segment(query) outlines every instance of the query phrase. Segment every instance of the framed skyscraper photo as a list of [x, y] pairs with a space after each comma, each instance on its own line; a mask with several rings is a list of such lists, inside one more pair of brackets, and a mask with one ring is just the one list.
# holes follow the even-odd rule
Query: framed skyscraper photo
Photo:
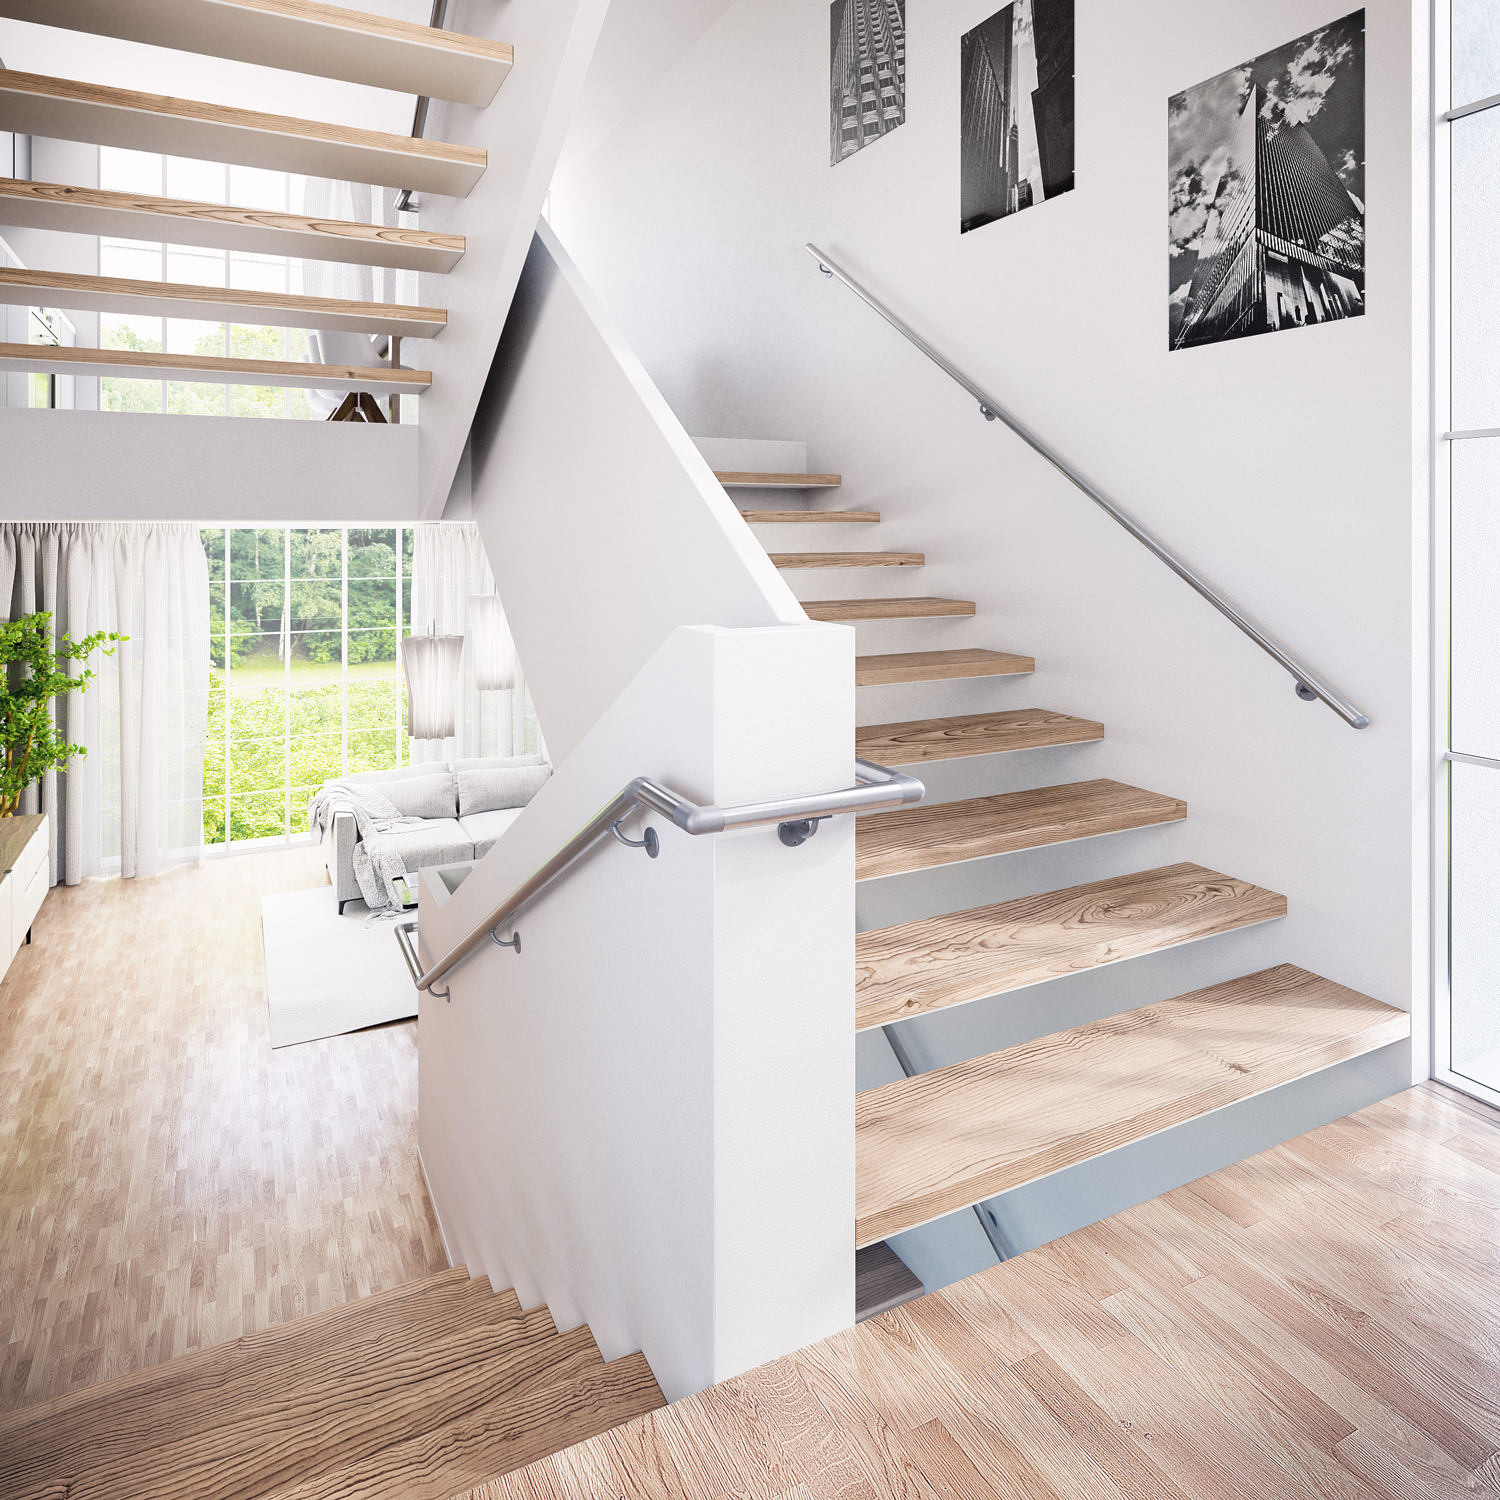
[[831, 53], [831, 165], [835, 165], [905, 123], [905, 0], [834, 0], [830, 7]]
[[1071, 190], [1074, 184], [1074, 0], [1014, 0], [960, 38], [961, 129], [961, 233], [969, 231]]
[[1173, 350], [1360, 316], [1365, 311], [1364, 100], [1364, 10], [1359, 10], [1169, 99], [1169, 348]]

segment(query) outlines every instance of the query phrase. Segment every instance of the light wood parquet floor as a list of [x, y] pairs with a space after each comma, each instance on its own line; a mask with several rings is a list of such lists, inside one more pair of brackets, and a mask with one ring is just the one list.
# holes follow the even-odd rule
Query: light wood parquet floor
[[410, 1021], [272, 1052], [267, 1035], [260, 895], [327, 883], [317, 850], [285, 850], [218, 860], [133, 881], [97, 880], [52, 891], [0, 990], [0, 1412], [41, 1401], [439, 1271], [447, 1265], [416, 1154], [416, 1023]]
[[1474, 1500], [1500, 1492], [1500, 1114], [1427, 1084], [480, 1487], [466, 1500], [885, 1500]]

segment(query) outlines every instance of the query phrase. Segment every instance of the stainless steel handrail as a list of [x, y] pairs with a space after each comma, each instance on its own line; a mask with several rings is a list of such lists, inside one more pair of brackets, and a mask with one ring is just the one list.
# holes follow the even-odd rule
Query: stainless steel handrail
[[811, 241], [804, 247], [826, 275], [836, 278], [976, 399], [985, 418], [1002, 422], [1283, 667], [1293, 677], [1298, 697], [1308, 702], [1321, 700], [1356, 730], [1367, 727], [1371, 720], [1328, 682], [1254, 622], [1241, 609], [1199, 575], [1184, 559], [1086, 480], [1076, 470], [922, 338]]
[[[522, 883], [429, 970], [419, 973], [409, 953], [406, 935], [415, 924], [400, 924], [395, 933], [417, 988], [447, 999], [448, 992], [431, 988], [488, 937], [556, 882], [600, 841], [617, 831], [617, 825], [637, 807], [646, 807], [670, 818], [676, 827], [691, 835], [713, 834], [731, 828], [781, 824], [783, 842], [793, 845], [806, 841], [818, 820], [843, 813], [871, 811], [916, 803], [926, 794], [923, 782], [899, 772], [856, 757], [856, 785], [831, 792], [728, 807], [697, 804], [646, 777], [634, 778], [530, 877]], [[655, 838], [643, 844], [655, 856]]]

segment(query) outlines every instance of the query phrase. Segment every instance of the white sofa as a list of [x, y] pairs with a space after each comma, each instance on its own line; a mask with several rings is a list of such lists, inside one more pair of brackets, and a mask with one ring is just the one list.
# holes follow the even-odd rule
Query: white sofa
[[[359, 773], [328, 785], [376, 785], [404, 811], [424, 817], [424, 826], [382, 835], [384, 845], [401, 850], [409, 875], [425, 867], [481, 858], [507, 829], [551, 771], [543, 756], [500, 758], [478, 758], [414, 765], [396, 770]], [[323, 847], [340, 914], [348, 902], [362, 898], [353, 868], [353, 852], [359, 834], [352, 814], [336, 813]], [[483, 774], [500, 771], [519, 773], [502, 777]]]

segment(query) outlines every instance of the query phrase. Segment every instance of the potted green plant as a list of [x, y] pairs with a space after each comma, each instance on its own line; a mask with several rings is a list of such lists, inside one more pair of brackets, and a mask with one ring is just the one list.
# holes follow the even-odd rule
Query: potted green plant
[[85, 747], [60, 740], [50, 709], [53, 698], [85, 690], [96, 674], [87, 667], [75, 677], [67, 673], [66, 662], [87, 660], [102, 644], [129, 639], [116, 632], [96, 632], [75, 643], [63, 634], [53, 647], [48, 630], [52, 612], [38, 612], [0, 625], [0, 662], [5, 669], [0, 681], [0, 748], [4, 749], [0, 771], [0, 818], [16, 814], [24, 790], [51, 769], [66, 769], [71, 758], [85, 756]]

